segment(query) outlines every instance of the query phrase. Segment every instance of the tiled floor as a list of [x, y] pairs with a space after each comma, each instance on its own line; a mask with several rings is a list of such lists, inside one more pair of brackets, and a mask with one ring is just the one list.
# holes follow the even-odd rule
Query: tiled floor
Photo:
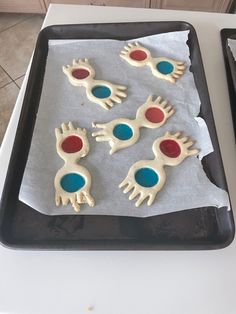
[[12, 14], [0, 13], [0, 146], [13, 109], [13, 108], [28, 65], [34, 46], [44, 18], [42, 15], [22, 14]]

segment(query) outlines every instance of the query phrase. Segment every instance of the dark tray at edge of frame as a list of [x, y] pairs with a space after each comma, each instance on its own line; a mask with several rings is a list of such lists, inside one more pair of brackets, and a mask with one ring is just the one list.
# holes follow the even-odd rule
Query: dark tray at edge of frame
[[236, 29], [222, 29], [221, 32], [221, 39], [224, 58], [226, 73], [228, 85], [228, 89], [229, 93], [231, 107], [232, 117], [234, 129], [235, 139], [236, 137], [236, 62], [231, 51], [227, 41], [229, 38], [234, 39], [236, 40]]
[[3, 245], [14, 248], [39, 249], [86, 250], [90, 249], [121, 250], [133, 250], [142, 249], [146, 250], [215, 249], [225, 247], [231, 243], [234, 237], [234, 222], [232, 212], [224, 208], [207, 207], [188, 210], [146, 218], [107, 216], [51, 216], [43, 215], [18, 200], [18, 194], [29, 150], [41, 93], [48, 50], [48, 39], [108, 39], [127, 40], [139, 37], [168, 32], [190, 30], [188, 43], [192, 65], [191, 67], [202, 104], [200, 115], [206, 120], [211, 136], [214, 148], [214, 152], [205, 157], [203, 161], [204, 168], [210, 180], [220, 187], [227, 190], [227, 186], [214, 123], [198, 41], [194, 28], [186, 22], [140, 22], [134, 23], [65, 25], [50, 26], [40, 32], [37, 42], [23, 104], [14, 144], [1, 201], [0, 220], [0, 239]]

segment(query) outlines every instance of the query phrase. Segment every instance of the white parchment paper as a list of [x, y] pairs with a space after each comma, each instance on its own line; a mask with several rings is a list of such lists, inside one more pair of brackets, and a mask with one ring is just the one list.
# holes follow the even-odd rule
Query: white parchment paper
[[236, 40], [234, 39], [228, 39], [228, 44], [233, 55], [235, 62], [236, 60]]
[[[196, 157], [187, 158], [183, 163], [176, 167], [166, 167], [167, 179], [165, 186], [158, 194], [153, 205], [149, 207], [145, 204], [137, 208], [118, 187], [119, 183], [125, 178], [130, 167], [139, 160], [153, 159], [152, 144], [157, 137], [163, 136], [166, 131], [181, 131], [197, 141], [196, 147], [201, 150], [200, 158], [213, 151], [206, 123], [200, 118], [194, 118], [198, 115], [200, 108], [200, 100], [194, 83], [193, 76], [189, 69], [190, 64], [188, 47], [186, 43], [188, 36], [188, 31], [183, 31], [151, 36], [137, 39], [141, 43], [150, 49], [152, 56], [164, 56], [187, 62], [187, 70], [183, 77], [174, 84], [155, 78], [148, 67], [139, 68], [133, 67], [118, 56], [126, 42], [111, 40], [54, 40], [49, 42], [49, 50], [42, 93], [30, 151], [21, 187], [19, 199], [40, 212], [51, 215], [75, 214], [71, 205], [56, 207], [54, 201], [54, 178], [56, 173], [64, 164], [56, 152], [56, 140], [53, 130], [64, 122], [72, 121], [75, 126], [87, 128], [90, 142], [90, 152], [88, 156], [81, 159], [80, 163], [90, 171], [92, 176], [92, 184], [91, 193], [96, 201], [96, 206], [92, 209], [86, 204], [81, 206], [81, 214], [114, 215], [146, 217], [176, 211], [207, 206], [229, 206], [228, 194], [209, 181], [202, 167], [201, 161]], [[150, 94], [159, 95], [169, 100], [177, 111], [162, 128], [155, 130], [141, 128], [141, 137], [135, 145], [109, 156], [110, 147], [107, 142], [98, 143], [91, 136], [92, 129], [91, 125], [92, 121], [104, 123], [120, 117], [135, 118], [138, 107], [143, 104]], [[96, 78], [107, 80], [117, 84], [126, 85], [128, 89], [128, 98], [121, 104], [115, 105], [112, 110], [106, 111], [99, 106], [87, 100], [85, 89], [72, 86], [62, 71], [62, 65], [71, 64], [73, 59], [88, 58], [96, 71]]]

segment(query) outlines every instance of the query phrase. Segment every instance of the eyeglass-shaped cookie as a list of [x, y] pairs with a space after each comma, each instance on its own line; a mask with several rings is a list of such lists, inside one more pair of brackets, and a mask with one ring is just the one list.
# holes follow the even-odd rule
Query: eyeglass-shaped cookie
[[127, 176], [119, 186], [120, 188], [124, 188], [124, 193], [132, 192], [129, 197], [129, 201], [137, 197], [137, 200], [135, 204], [136, 207], [140, 206], [145, 199], [147, 199], [147, 205], [150, 206], [154, 202], [157, 192], [161, 190], [166, 181], [166, 174], [164, 168], [165, 165], [172, 166], [177, 166], [186, 158], [198, 154], [199, 150], [190, 148], [194, 143], [186, 137], [182, 137], [180, 132], [173, 134], [168, 133], [154, 141], [152, 149], [155, 156], [155, 160], [144, 160], [136, 162], [130, 169]]
[[184, 74], [185, 67], [184, 62], [179, 61], [172, 59], [164, 57], [154, 58], [151, 55], [150, 51], [146, 48], [140, 45], [140, 44], [136, 42], [134, 43], [128, 43], [121, 52], [120, 57], [127, 61], [130, 65], [138, 67], [149, 66], [153, 75], [158, 78], [169, 81], [169, 82], [174, 83]]
[[70, 83], [75, 86], [81, 87], [81, 86], [86, 88], [86, 93], [87, 97], [90, 101], [100, 105], [102, 107], [107, 110], [112, 108], [115, 103], [121, 103], [123, 98], [127, 96], [125, 92], [126, 87], [121, 85], [116, 85], [104, 80], [94, 80], [95, 75], [95, 71], [93, 67], [89, 63], [88, 59], [80, 60], [74, 60], [72, 65], [63, 66], [63, 71], [68, 78]]
[[93, 123], [93, 127], [97, 128], [101, 128], [102, 130], [92, 133], [92, 137], [96, 137], [96, 141], [100, 142], [103, 141], [108, 141], [111, 148], [110, 155], [117, 151], [130, 146], [134, 144], [138, 141], [140, 134], [140, 128], [143, 127], [154, 129], [161, 127], [171, 115], [175, 112], [173, 108], [167, 101], [162, 99], [160, 96], [153, 100], [152, 96], [149, 96], [144, 104], [137, 110], [136, 119], [133, 120], [124, 118], [115, 119], [108, 123], [102, 124], [97, 123]]
[[90, 193], [91, 183], [91, 176], [88, 170], [84, 167], [77, 164], [80, 158], [85, 157], [89, 151], [89, 145], [85, 129], [75, 128], [71, 122], [67, 124], [63, 123], [60, 128], [55, 128], [55, 133], [57, 141], [56, 146], [58, 154], [65, 162], [64, 166], [58, 171], [55, 177], [54, 184], [56, 193], [55, 194], [55, 200], [57, 207], [61, 204], [66, 205], [70, 202], [77, 213], [80, 211], [80, 204], [85, 203], [92, 207], [96, 204]]

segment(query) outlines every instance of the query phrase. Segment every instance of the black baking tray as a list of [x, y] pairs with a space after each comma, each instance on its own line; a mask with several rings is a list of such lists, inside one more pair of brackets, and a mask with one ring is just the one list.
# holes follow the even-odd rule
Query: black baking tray
[[200, 116], [204, 118], [208, 126], [214, 148], [214, 152], [203, 158], [203, 163], [206, 174], [211, 181], [223, 189], [228, 190], [227, 186], [212, 113], [204, 71], [197, 36], [193, 26], [185, 22], [139, 22], [137, 23], [100, 24], [50, 26], [41, 31], [38, 38], [30, 72], [14, 144], [1, 201], [0, 220], [0, 241], [6, 246], [15, 248], [34, 249], [52, 249], [75, 250], [99, 249], [112, 250], [133, 250], [142, 249], [147, 250], [214, 249], [223, 248], [230, 244], [234, 237], [234, 223], [232, 213], [225, 208], [204, 207], [146, 218], [111, 216], [91, 216], [87, 215], [61, 216], [49, 216], [41, 214], [17, 199], [26, 163], [39, 104], [43, 82], [48, 49], [48, 40], [53, 39], [108, 39], [127, 40], [139, 37], [168, 32], [189, 30], [189, 39], [187, 43], [190, 49], [191, 67], [202, 104]]
[[236, 61], [235, 61], [232, 53], [229, 46], [228, 45], [228, 39], [235, 39], [236, 41], [236, 29], [222, 29], [221, 32], [221, 37], [223, 53], [227, 78], [230, 101], [231, 106], [232, 118], [233, 121], [235, 138], [236, 138]]

